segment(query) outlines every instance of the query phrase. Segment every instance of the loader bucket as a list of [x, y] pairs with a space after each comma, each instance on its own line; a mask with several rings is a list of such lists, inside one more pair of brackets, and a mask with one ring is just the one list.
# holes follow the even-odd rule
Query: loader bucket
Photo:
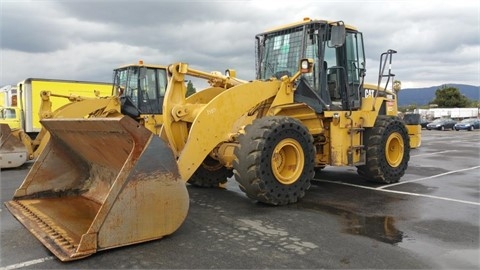
[[18, 167], [25, 163], [28, 157], [28, 153], [27, 149], [21, 140], [21, 139], [14, 135], [11, 130], [8, 124], [0, 124], [0, 168], [11, 168]]
[[102, 250], [157, 239], [174, 232], [183, 222], [187, 214], [189, 203], [185, 182], [181, 180], [173, 153], [164, 141], [130, 118], [126, 116], [121, 118], [57, 119], [42, 120], [42, 124], [51, 133], [51, 139], [32, 167], [21, 186], [16, 190], [13, 200], [5, 203], [10, 212], [52, 252], [62, 261], [76, 260]]

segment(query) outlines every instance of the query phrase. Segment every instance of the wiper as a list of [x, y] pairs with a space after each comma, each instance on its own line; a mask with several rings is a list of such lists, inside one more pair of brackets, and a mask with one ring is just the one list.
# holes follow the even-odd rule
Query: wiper
[[270, 62], [266, 62], [266, 66], [271, 75], [273, 76], [274, 72], [275, 74], [275, 69], [274, 65]]

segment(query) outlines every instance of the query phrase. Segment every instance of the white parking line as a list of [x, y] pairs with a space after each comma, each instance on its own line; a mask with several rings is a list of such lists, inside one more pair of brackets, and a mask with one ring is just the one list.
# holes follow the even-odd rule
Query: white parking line
[[46, 261], [54, 259], [53, 255], [49, 257], [47, 257], [39, 259], [32, 260], [16, 264], [10, 265], [5, 267], [1, 267], [0, 270], [6, 270], [17, 269], [28, 266], [36, 264], [45, 262]]
[[426, 156], [440, 154], [451, 152], [456, 152], [459, 150], [444, 150], [446, 151], [441, 151], [437, 152], [429, 153], [414, 155], [409, 156], [412, 157]]
[[[413, 196], [430, 198], [437, 199], [454, 202], [466, 204], [468, 204], [480, 206], [480, 203], [478, 202], [474, 202], [470, 201], [460, 200], [444, 197], [435, 196], [423, 194], [406, 192], [391, 190], [386, 190], [382, 189], [381, 191], [392, 193], [407, 195]], [[376, 189], [379, 190], [381, 189]]]
[[378, 189], [383, 189], [388, 188], [394, 186], [400, 185], [408, 183], [416, 182], [424, 180], [432, 179], [438, 177], [455, 173], [465, 171], [476, 169], [480, 168], [480, 166], [476, 166], [468, 168], [452, 171], [446, 172], [444, 173], [431, 176], [417, 179], [399, 182], [392, 184], [382, 186], [377, 188]]
[[450, 201], [459, 203], [475, 205], [480, 206], [480, 202], [474, 202], [470, 201], [460, 200], [444, 197], [435, 196], [423, 194], [392, 190], [382, 189], [382, 187], [371, 187], [354, 184], [342, 182], [328, 180], [314, 179], [316, 180], [314, 181], [331, 183], [341, 185], [350, 186], [365, 189], [384, 192], [391, 193], [421, 197], [437, 199], [446, 201]]

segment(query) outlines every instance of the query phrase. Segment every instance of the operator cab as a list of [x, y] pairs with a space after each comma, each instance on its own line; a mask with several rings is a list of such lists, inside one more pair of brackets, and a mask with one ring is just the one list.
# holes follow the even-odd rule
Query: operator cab
[[362, 34], [352, 27], [345, 25], [342, 21], [334, 22], [319, 20], [311, 20], [306, 18], [303, 22], [269, 31], [256, 36], [256, 67], [257, 79], [266, 80], [273, 77], [280, 78], [285, 75], [292, 76], [298, 69], [299, 60], [303, 58], [309, 58], [314, 60], [314, 69], [312, 73], [302, 75], [298, 81], [295, 96], [296, 101], [306, 103], [319, 113], [325, 110], [353, 110], [360, 107], [363, 94], [363, 79], [365, 75], [365, 58]]
[[113, 94], [119, 96], [121, 103], [121, 113], [129, 116], [135, 119], [143, 115], [157, 115], [162, 114], [162, 106], [168, 81], [167, 80], [166, 68], [155, 66], [147, 66], [140, 62], [139, 65], [131, 65], [119, 68], [114, 70], [114, 85]]

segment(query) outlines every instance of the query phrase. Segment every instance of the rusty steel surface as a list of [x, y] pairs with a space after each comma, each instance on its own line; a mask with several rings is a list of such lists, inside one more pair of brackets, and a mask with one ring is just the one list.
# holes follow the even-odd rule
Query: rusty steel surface
[[26, 147], [20, 139], [12, 134], [10, 127], [6, 124], [0, 124], [0, 168], [11, 168], [20, 166], [27, 161], [28, 153]]
[[13, 200], [6, 203], [7, 207], [16, 218], [62, 261], [75, 260], [92, 254], [99, 250], [157, 239], [174, 232], [183, 222], [187, 214], [189, 201], [185, 183], [180, 178], [176, 161], [171, 150], [165, 142], [129, 117], [117, 118], [67, 119], [50, 119], [41, 122], [51, 135], [49, 143], [32, 167], [21, 186], [16, 190]]
[[71, 197], [67, 198], [54, 198], [35, 200], [20, 200], [7, 202], [6, 205], [9, 210], [25, 227], [53, 253], [62, 260], [66, 260], [76, 253], [75, 251], [79, 244], [82, 234], [87, 231], [93, 220], [96, 213], [94, 210], [99, 208], [99, 205], [80, 197]]

